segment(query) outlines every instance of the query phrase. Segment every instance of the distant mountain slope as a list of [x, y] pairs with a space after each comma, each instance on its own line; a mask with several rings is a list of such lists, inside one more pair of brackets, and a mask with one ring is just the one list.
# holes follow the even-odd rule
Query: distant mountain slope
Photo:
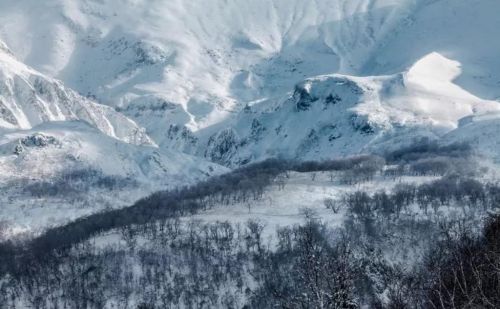
[[[179, 150], [228, 164], [239, 164], [265, 157], [284, 155], [293, 157], [316, 158], [362, 151], [409, 141], [414, 136], [439, 137], [457, 127], [459, 118], [481, 114], [482, 110], [497, 110], [492, 101], [500, 97], [500, 62], [497, 57], [500, 47], [496, 39], [500, 21], [496, 16], [500, 3], [495, 0], [324, 0], [188, 1], [135, 0], [131, 1], [5, 0], [0, 5], [0, 36], [22, 61], [50, 76], [61, 80], [84, 96], [113, 107], [145, 128], [148, 135], [162, 148]], [[325, 88], [325, 101], [329, 92], [344, 91], [335, 85], [343, 80], [363, 92], [343, 98], [347, 103], [323, 110], [315, 104], [302, 113], [291, 112], [294, 100], [308, 94], [309, 83], [313, 92]], [[289, 92], [298, 83], [298, 91], [291, 102]], [[255, 140], [260, 126], [268, 130]], [[423, 59], [428, 61], [426, 69], [417, 63]], [[270, 130], [285, 130], [278, 134], [269, 134]]]
[[0, 220], [10, 225], [15, 232], [34, 231], [40, 228], [58, 224], [111, 207], [116, 208], [127, 206], [139, 199], [157, 190], [182, 186], [195, 183], [227, 170], [217, 165], [207, 162], [202, 159], [173, 151], [159, 149], [148, 145], [133, 145], [110, 137], [84, 122], [76, 121], [48, 122], [28, 130], [20, 130], [0, 135], [0, 190], [2, 194], [0, 198]]
[[0, 36], [24, 62], [49, 75], [62, 80], [70, 87], [103, 103], [120, 107], [128, 115], [141, 124], [156, 141], [162, 142], [170, 125], [186, 125], [193, 131], [218, 123], [242, 108], [250, 101], [281, 96], [302, 79], [317, 75], [337, 73], [359, 76], [397, 74], [431, 52], [436, 52], [463, 64], [463, 73], [458, 80], [459, 85], [478, 96], [490, 99], [500, 98], [500, 63], [497, 56], [500, 47], [495, 40], [500, 22], [496, 15], [500, 7], [497, 0], [456, 1], [452, 0], [310, 0], [202, 1], [132, 1], [4, 0], [0, 5]]
[[[56, 224], [109, 207], [122, 207], [156, 190], [195, 183], [212, 175], [222, 173], [227, 169], [202, 159], [169, 149], [160, 149], [136, 123], [111, 107], [97, 103], [81, 96], [58, 81], [40, 73], [18, 61], [5, 45], [0, 44], [0, 189], [2, 193], [0, 203], [4, 206], [0, 212], [0, 221], [6, 221], [19, 231], [35, 229], [40, 226]], [[39, 222], [33, 222], [36, 217]]]
[[202, 179], [218, 169], [216, 165], [204, 162], [200, 159], [172, 151], [159, 149], [148, 145], [138, 146], [122, 142], [104, 135], [93, 127], [85, 123], [76, 121], [72, 122], [49, 122], [29, 130], [17, 131], [0, 136], [0, 156], [2, 163], [3, 177], [22, 177], [34, 179], [46, 179], [68, 170], [86, 168], [97, 169], [107, 175], [114, 175], [132, 179], [142, 182], [148, 182], [177, 183], [181, 185], [186, 182]]
[[83, 120], [87, 122], [109, 136], [134, 144], [154, 144], [147, 135], [137, 124], [108, 106], [98, 104], [77, 94], [72, 90], [67, 88], [60, 82], [44, 75], [19, 62], [4, 45], [0, 50], [0, 128], [11, 129], [29, 129], [37, 125], [50, 121]]
[[[45, 169], [53, 174], [60, 169], [51, 164], [64, 165], [66, 161], [88, 160], [87, 165], [110, 174], [134, 178], [149, 177], [155, 172], [155, 168], [147, 168], [142, 159], [149, 157], [151, 162], [156, 162], [156, 169], [162, 170], [159, 175], [170, 174], [183, 175], [184, 179], [192, 176], [196, 178], [199, 174], [186, 167], [193, 161], [192, 167], [199, 165], [200, 172], [209, 163], [204, 164], [201, 159], [195, 159], [171, 150], [161, 150], [135, 122], [108, 106], [96, 103], [79, 95], [72, 90], [65, 87], [61, 82], [48, 77], [19, 62], [3, 43], [0, 47], [0, 146], [3, 150], [3, 154], [19, 156], [14, 161], [22, 165], [16, 167], [28, 177], [36, 178], [34, 168]], [[31, 167], [22, 167], [23, 162], [35, 165]], [[49, 132], [49, 136], [43, 136], [45, 131]], [[40, 156], [39, 160], [34, 158]]]
[[[387, 151], [413, 142], [416, 138], [425, 137], [437, 139], [458, 128], [465, 118], [500, 112], [500, 103], [481, 99], [472, 95], [452, 82], [461, 72], [460, 63], [448, 59], [437, 53], [431, 53], [418, 61], [407, 71], [393, 75], [368, 77], [356, 77], [336, 74], [320, 76], [307, 79], [297, 85], [293, 93], [280, 100], [267, 100], [249, 105], [230, 122], [219, 126], [214, 134], [196, 136], [201, 142], [198, 151], [213, 161], [231, 165], [236, 165], [269, 157], [280, 157], [316, 160], [362, 152], [372, 152]], [[188, 137], [186, 145], [194, 138]]]
[[0, 4], [0, 35], [22, 60], [45, 73], [62, 80], [70, 87], [85, 95], [96, 97], [101, 102], [119, 107], [145, 127], [155, 140], [161, 140], [170, 124], [186, 125], [192, 130], [197, 130], [219, 122], [242, 108], [246, 102], [269, 96], [280, 95], [305, 77], [338, 72], [356, 72], [370, 57], [379, 41], [391, 33], [392, 29], [413, 12], [415, 0], [329, 0], [229, 1], [123, 1], [119, 0], [105, 1], [86, 0], [82, 1], [54, 0], [40, 2], [29, 0], [8, 0]]
[[484, 155], [488, 158], [492, 158], [497, 165], [500, 164], [500, 140], [499, 136], [500, 128], [500, 113], [491, 112], [482, 115], [466, 117], [461, 120], [457, 129], [452, 131], [443, 137], [444, 142], [465, 142], [470, 144], [480, 153]]
[[500, 25], [498, 14], [500, 10], [500, 2], [496, 0], [474, 0], [466, 1], [444, 0], [424, 0], [415, 2], [419, 4], [412, 10], [411, 15], [405, 23], [394, 29], [391, 34], [379, 43], [369, 60], [363, 66], [360, 72], [365, 75], [394, 74], [413, 64], [415, 61], [432, 52], [437, 52], [448, 58], [460, 62], [462, 66], [462, 73], [455, 82], [466, 90], [480, 97], [487, 99], [500, 99], [500, 60], [498, 56], [500, 49], [500, 40], [496, 39]]

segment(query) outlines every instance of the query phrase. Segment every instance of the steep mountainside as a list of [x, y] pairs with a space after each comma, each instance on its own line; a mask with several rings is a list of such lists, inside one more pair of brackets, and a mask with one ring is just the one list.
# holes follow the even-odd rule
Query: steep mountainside
[[[39, 226], [55, 224], [109, 207], [118, 207], [126, 205], [158, 189], [194, 183], [226, 170], [215, 164], [174, 150], [160, 149], [136, 123], [111, 107], [96, 103], [65, 87], [61, 82], [44, 75], [18, 61], [3, 43], [0, 47], [0, 190], [2, 194], [0, 204], [4, 205], [0, 212], [0, 221], [7, 221], [13, 229], [32, 230]], [[59, 212], [60, 207], [66, 211]]]
[[[423, 137], [449, 142], [448, 136], [455, 136], [453, 142], [473, 141], [467, 130], [458, 129], [462, 134], [450, 134], [472, 119], [479, 123], [487, 114], [490, 122], [495, 122], [490, 115], [500, 113], [499, 102], [480, 99], [452, 82], [461, 72], [460, 63], [448, 59], [437, 53], [431, 53], [418, 61], [405, 72], [384, 76], [358, 77], [335, 74], [309, 78], [298, 84], [293, 92], [281, 99], [265, 100], [247, 105], [234, 119], [194, 135], [174, 130], [178, 134], [173, 134], [174, 145], [189, 150], [193, 149], [193, 144], [199, 143], [197, 153], [217, 162], [229, 165], [237, 165], [270, 157], [279, 157], [316, 160], [365, 152], [386, 152], [411, 143]], [[215, 133], [208, 132], [215, 129]]]
[[[391, 0], [308, 1], [234, 1], [230, 3], [223, 1], [129, 1], [128, 5], [123, 5], [122, 1], [79, 1], [53, 0], [36, 3], [25, 1], [4, 1], [0, 15], [0, 35], [24, 61], [48, 74], [63, 80], [71, 87], [83, 94], [96, 97], [104, 103], [119, 106], [142, 122], [156, 138], [160, 138], [164, 126], [148, 123], [149, 116], [157, 117], [159, 123], [187, 125], [195, 130], [217, 122], [227, 116], [228, 112], [240, 108], [242, 102], [275, 95], [287, 90], [304, 77], [341, 71], [356, 71], [368, 59], [374, 48], [396, 24], [405, 19], [416, 5], [412, 0], [396, 1]], [[29, 37], [20, 34], [30, 31]]]
[[72, 90], [64, 87], [61, 82], [45, 76], [17, 61], [10, 51], [4, 45], [0, 50], [0, 129], [29, 129], [37, 125], [50, 121], [83, 120], [96, 127], [105, 134], [132, 144], [154, 144], [143, 130], [131, 120], [107, 106], [96, 103], [79, 95]]
[[400, 72], [433, 50], [464, 64], [466, 74], [460, 79], [470, 90], [484, 90], [488, 98], [498, 97], [500, 92], [492, 88], [499, 82], [497, 52], [498, 46], [491, 41], [500, 22], [495, 16], [499, 3], [494, 0], [478, 0], [470, 2], [460, 2], [449, 0], [331, 0], [309, 1], [303, 0], [283, 1], [192, 1], [104, 1], [87, 0], [81, 1], [53, 0], [40, 2], [7, 0], [0, 4], [0, 35], [22, 60], [49, 75], [59, 78], [81, 93], [91, 95], [106, 103], [121, 106], [145, 122], [150, 114], [167, 123], [188, 124], [191, 129], [197, 129], [218, 121], [244, 102], [275, 95], [287, 90], [304, 77], [337, 72], [355, 75], [382, 75]]
[[0, 198], [0, 221], [6, 222], [15, 233], [26, 231], [35, 232], [40, 228], [59, 224], [108, 208], [117, 208], [129, 205], [133, 202], [157, 190], [196, 183], [210, 176], [222, 173], [225, 169], [192, 156], [147, 145], [140, 146], [126, 143], [105, 135], [87, 123], [75, 121], [48, 122], [28, 130], [13, 131], [0, 137], [0, 190], [3, 194]]
[[[63, 168], [64, 162], [89, 158], [88, 165], [111, 174], [132, 177], [150, 176], [151, 172], [175, 170], [175, 174], [181, 174], [184, 168], [186, 177], [197, 177], [197, 173], [191, 174], [186, 166], [192, 161], [189, 156], [177, 154], [173, 151], [159, 149], [142, 128], [130, 119], [108, 106], [99, 104], [81, 96], [61, 83], [38, 72], [17, 61], [4, 44], [0, 52], [0, 134], [0, 138], [3, 154], [19, 156], [14, 161], [20, 163], [25, 161], [37, 165], [39, 169], [45, 169], [53, 174], [58, 170], [53, 164], [59, 164]], [[159, 166], [148, 168], [144, 167], [143, 158], [154, 155]], [[31, 168], [16, 166], [28, 177], [36, 178], [36, 171]], [[206, 165], [199, 160], [193, 166], [199, 165], [201, 170]], [[49, 136], [44, 136], [45, 130], [49, 130]], [[39, 159], [34, 159], [38, 156], [44, 157]]]
[[[458, 116], [469, 116], [479, 97], [490, 100], [500, 97], [500, 63], [496, 56], [500, 47], [495, 39], [500, 20], [495, 16], [500, 4], [494, 0], [480, 0], [464, 2], [448, 0], [395, 0], [243, 1], [119, 1], [81, 1], [53, 0], [40, 2], [7, 0], [0, 4], [0, 36], [21, 60], [49, 75], [60, 79], [79, 93], [116, 108], [144, 127], [155, 142], [163, 147], [204, 155], [217, 161], [245, 162], [250, 158], [287, 154], [299, 155], [310, 152], [311, 145], [298, 146], [311, 131], [326, 130], [325, 136], [339, 136], [328, 127], [335, 119], [322, 120], [329, 114], [311, 109], [310, 116], [302, 118], [282, 108], [280, 117], [290, 124], [297, 120], [305, 130], [299, 134], [293, 133], [295, 141], [280, 140], [283, 151], [277, 151], [272, 137], [266, 137], [257, 150], [243, 150], [238, 159], [224, 159], [213, 149], [214, 139], [234, 139], [229, 131], [222, 132], [222, 137], [213, 136], [210, 148], [203, 150], [212, 134], [245, 117], [245, 106], [270, 105], [262, 102], [282, 102], [296, 83], [313, 76], [336, 73], [351, 76], [385, 76], [359, 79], [344, 77], [354, 82], [388, 89], [363, 90], [362, 100], [342, 98], [352, 104], [366, 100], [370, 92], [384, 107], [374, 111], [374, 103], [356, 107], [348, 105], [342, 113], [351, 114], [355, 109], [362, 120], [370, 112], [370, 121], [387, 128], [389, 123], [412, 131], [415, 124], [427, 124], [448, 130], [456, 125]], [[461, 63], [461, 73], [443, 77], [436, 68], [433, 79], [446, 81], [445, 89], [414, 85], [409, 68], [432, 52]], [[371, 139], [353, 134], [347, 148], [342, 144], [318, 141], [328, 153], [339, 154], [361, 149]], [[461, 100], [473, 100], [455, 110], [441, 101], [449, 99], [443, 93], [460, 91]], [[241, 140], [249, 135], [240, 128], [249, 126], [244, 118], [241, 124], [231, 126]], [[324, 77], [304, 84], [318, 85]], [[407, 80], [402, 78], [400, 72], [408, 72]], [[307, 155], [311, 157], [323, 157], [321, 149], [318, 155]], [[344, 141], [351, 135], [343, 131]], [[319, 118], [323, 124], [314, 123]], [[410, 85], [396, 86], [403, 82]]]

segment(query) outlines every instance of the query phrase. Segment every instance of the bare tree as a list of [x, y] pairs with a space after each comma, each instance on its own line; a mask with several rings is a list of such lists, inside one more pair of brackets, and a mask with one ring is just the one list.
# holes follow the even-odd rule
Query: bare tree
[[323, 203], [326, 208], [331, 210], [336, 214], [338, 213], [341, 207], [341, 202], [333, 199], [331, 198], [325, 198], [323, 201]]

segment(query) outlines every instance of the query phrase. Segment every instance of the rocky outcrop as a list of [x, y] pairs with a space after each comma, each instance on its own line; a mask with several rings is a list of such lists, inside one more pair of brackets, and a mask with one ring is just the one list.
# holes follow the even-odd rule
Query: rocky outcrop
[[18, 155], [24, 152], [26, 148], [36, 147], [41, 148], [51, 145], [57, 146], [61, 144], [55, 137], [42, 134], [43, 133], [36, 133], [29, 135], [19, 139], [19, 143], [15, 146], [14, 151], [15, 154]]
[[240, 142], [239, 138], [234, 130], [229, 128], [216, 133], [210, 137], [207, 144], [207, 148], [205, 152], [205, 157], [209, 159], [213, 162], [225, 164], [233, 158], [237, 153]]

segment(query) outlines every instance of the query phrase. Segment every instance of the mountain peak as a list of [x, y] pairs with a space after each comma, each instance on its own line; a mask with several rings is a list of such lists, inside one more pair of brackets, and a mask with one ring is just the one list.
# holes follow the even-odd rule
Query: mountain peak
[[450, 82], [457, 78], [462, 72], [461, 66], [460, 62], [449, 59], [437, 52], [431, 52], [423, 57], [411, 66], [407, 72], [406, 77], [411, 80], [418, 79], [426, 79], [432, 81]]

